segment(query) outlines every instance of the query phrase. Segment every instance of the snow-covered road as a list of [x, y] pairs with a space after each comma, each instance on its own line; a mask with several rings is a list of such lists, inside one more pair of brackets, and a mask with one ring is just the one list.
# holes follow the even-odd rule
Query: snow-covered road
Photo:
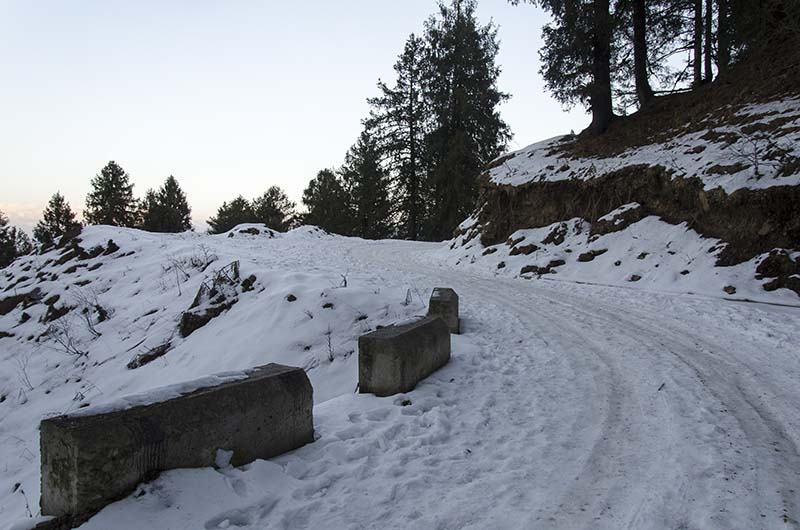
[[461, 297], [463, 336], [455, 336], [453, 361], [407, 395], [386, 398], [346, 394], [315, 407], [317, 442], [281, 457], [237, 469], [169, 471], [128, 498], [107, 508], [81, 529], [155, 528], [159, 529], [272, 528], [359, 529], [755, 529], [800, 528], [800, 309], [555, 282], [497, 278], [447, 267], [434, 257], [429, 244], [356, 241], [314, 251], [373, 279], [376, 286], [402, 279], [412, 287], [452, 286]]

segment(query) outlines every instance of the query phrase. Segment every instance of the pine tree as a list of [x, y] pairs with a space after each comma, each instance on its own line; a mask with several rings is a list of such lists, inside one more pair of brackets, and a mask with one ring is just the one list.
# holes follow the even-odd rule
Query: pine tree
[[0, 268], [4, 268], [9, 264], [17, 257], [16, 250], [15, 239], [11, 232], [12, 228], [8, 226], [8, 219], [0, 210]]
[[326, 231], [342, 235], [351, 235], [353, 227], [353, 217], [349, 210], [349, 199], [340, 179], [332, 169], [322, 169], [303, 192], [302, 202], [308, 210], [303, 216], [303, 223], [318, 226]]
[[703, 19], [702, 0], [694, 0], [693, 9], [693, 60], [692, 64], [693, 68], [693, 86], [699, 86], [702, 82], [702, 73], [703, 29]]
[[186, 196], [175, 178], [171, 174], [158, 191], [148, 190], [142, 204], [142, 229], [153, 232], [174, 233], [191, 230], [191, 210], [188, 204]]
[[649, 106], [654, 98], [654, 94], [649, 81], [648, 72], [648, 62], [649, 64], [647, 37], [648, 17], [646, 0], [633, 0], [633, 15], [632, 19], [633, 31], [634, 72], [636, 92], [640, 108]]
[[137, 205], [133, 195], [133, 185], [129, 183], [129, 176], [115, 161], [110, 161], [102, 170], [100, 174], [95, 176], [92, 180], [92, 190], [86, 199], [86, 209], [83, 214], [87, 224], [101, 224], [114, 226], [133, 227], [137, 225], [136, 212]]
[[729, 69], [731, 56], [731, 42], [729, 28], [729, 4], [728, 0], [717, 0], [717, 65], [719, 74], [725, 75]]
[[266, 192], [252, 201], [252, 208], [258, 223], [263, 223], [274, 230], [281, 232], [285, 232], [289, 227], [295, 216], [295, 203], [291, 201], [283, 190], [277, 186], [271, 186]]
[[427, 212], [428, 193], [425, 176], [424, 142], [427, 116], [425, 111], [423, 79], [424, 71], [424, 41], [411, 33], [394, 67], [397, 78], [392, 88], [380, 80], [378, 84], [380, 96], [367, 100], [372, 108], [367, 124], [375, 133], [380, 145], [381, 152], [386, 155], [393, 182], [402, 236], [414, 240], [420, 237], [422, 224]]
[[0, 210], [0, 268], [4, 268], [20, 256], [30, 254], [34, 249], [30, 239], [24, 231], [15, 227], [8, 226], [8, 219]]
[[428, 238], [446, 239], [462, 220], [474, 210], [478, 190], [477, 177], [489, 162], [501, 154], [510, 136], [508, 126], [501, 120], [497, 106], [509, 97], [498, 90], [496, 85], [500, 69], [494, 64], [498, 52], [497, 31], [493, 25], [479, 26], [475, 14], [476, 4], [475, 0], [452, 0], [451, 6], [439, 3], [439, 13], [426, 22], [425, 40], [427, 48], [425, 89], [432, 122], [431, 129], [426, 138], [426, 147], [431, 165], [429, 175], [433, 196], [432, 210], [427, 229]]
[[349, 210], [353, 213], [354, 220], [352, 233], [356, 236], [369, 239], [382, 239], [390, 236], [393, 232], [392, 211], [389, 196], [389, 174], [381, 167], [379, 147], [375, 138], [369, 130], [364, 130], [357, 141], [347, 153], [344, 164], [340, 171], [349, 202]]
[[33, 231], [34, 237], [45, 249], [54, 244], [58, 238], [77, 229], [81, 225], [76, 221], [76, 217], [69, 204], [61, 194], [58, 192], [51, 197], [47, 206], [43, 212], [43, 219], [37, 223]]
[[239, 224], [259, 222], [256, 216], [251, 203], [246, 199], [240, 195], [229, 203], [225, 201], [217, 212], [216, 216], [213, 216], [207, 220], [209, 227], [208, 232], [211, 234], [218, 234], [226, 232]]

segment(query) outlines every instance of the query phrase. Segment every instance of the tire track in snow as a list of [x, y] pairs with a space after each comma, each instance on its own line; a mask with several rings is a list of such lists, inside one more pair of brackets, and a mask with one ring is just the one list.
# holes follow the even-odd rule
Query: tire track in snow
[[[736, 366], [732, 361], [742, 364], [752, 369], [748, 357], [755, 354], [756, 346], [747, 344], [746, 337], [738, 337], [738, 347], [731, 348], [709, 340], [674, 319], [660, 318], [654, 322], [652, 314], [641, 311], [612, 315], [607, 308], [595, 304], [596, 310], [604, 312], [608, 320], [614, 319], [643, 335], [657, 336], [662, 344], [682, 363], [694, 371], [700, 384], [708, 388], [719, 403], [724, 406], [723, 410], [734, 418], [748, 441], [756, 479], [754, 491], [760, 498], [759, 513], [779, 513], [783, 523], [795, 528], [800, 528], [797, 522], [800, 499], [797, 488], [800, 483], [800, 460], [797, 443], [792, 439], [773, 413], [768, 410], [740, 377], [741, 366]], [[728, 358], [718, 352], [745, 350], [735, 359]], [[761, 523], [770, 528], [773, 522]], [[663, 333], [663, 329], [668, 329], [670, 334]]]
[[[583, 467], [577, 474], [582, 484], [563, 491], [559, 505], [569, 507], [552, 515], [549, 521], [559, 527], [558, 515], [567, 513], [570, 528], [622, 527], [622, 519], [630, 528], [663, 528], [671, 521], [679, 527], [773, 528], [777, 518], [783, 524], [796, 526], [800, 461], [796, 445], [787, 428], [759, 400], [737, 374], [743, 366], [751, 370], [744, 353], [728, 360], [719, 353], [728, 349], [666, 315], [630, 310], [624, 299], [637, 294], [624, 293], [613, 304], [573, 294], [541, 284], [495, 278], [489, 280], [478, 275], [431, 266], [414, 266], [405, 251], [401, 268], [407, 272], [432, 276], [457, 288], [463, 299], [475, 294], [507, 309], [521, 325], [570, 357], [587, 350], [606, 366], [606, 370], [594, 365], [574, 368], [592, 372], [608, 389], [596, 384], [593, 396], [608, 405], [599, 408], [592, 398], [585, 411], [602, 416], [600, 433], [590, 437], [594, 444], [584, 444]], [[660, 393], [662, 426], [647, 420], [643, 402], [636, 403], [630, 388], [643, 385], [641, 370], [629, 371], [617, 363], [631, 360], [631, 355], [619, 356], [620, 340], [638, 344], [651, 355], [652, 368], [670, 382], [670, 397]], [[627, 473], [642, 462], [625, 461], [644, 446], [668, 454], [645, 472]], [[615, 520], [611, 508], [617, 503], [630, 508], [621, 520]], [[608, 462], [627, 467], [622, 476], [609, 478], [613, 468]], [[681, 451], [696, 451], [706, 462], [680, 456]], [[590, 507], [594, 519], [574, 509], [576, 504]], [[631, 421], [654, 428], [649, 435], [636, 428]], [[597, 340], [603, 328], [612, 330], [616, 336]], [[728, 436], [728, 447], [723, 447], [722, 434], [736, 429], [740, 432]], [[732, 471], [739, 476], [735, 486], [724, 475]], [[657, 384], [651, 380], [642, 390], [655, 392]], [[586, 429], [571, 428], [575, 435], [586, 435]], [[699, 419], [692, 411], [698, 407], [704, 409]], [[752, 470], [744, 469], [743, 463], [750, 463]], [[784, 399], [790, 394], [775, 392]], [[676, 466], [666, 471], [665, 464]], [[544, 309], [542, 300], [551, 304]], [[702, 506], [704, 500], [714, 506]]]
[[[602, 520], [612, 528], [621, 527], [613, 511], [618, 507], [608, 501], [609, 475], [614, 473], [614, 465], [627, 467], [622, 472], [622, 476], [640, 474], [642, 466], [651, 474], [661, 474], [660, 470], [645, 465], [641, 458], [635, 464], [626, 462], [624, 450], [614, 448], [615, 444], [634, 448], [644, 444], [642, 440], [650, 438], [649, 446], [669, 438], [655, 436], [628, 418], [634, 413], [641, 413], [640, 405], [625, 398], [630, 391], [609, 359], [602, 345], [579, 332], [569, 319], [561, 319], [555, 327], [547, 310], [536, 310], [529, 300], [518, 300], [518, 292], [526, 290], [524, 284], [494, 279], [490, 281], [469, 275], [440, 275], [435, 270], [433, 274], [448, 282], [468, 300], [473, 297], [501, 308], [501, 312], [489, 316], [494, 319], [515, 318], [519, 323], [516, 334], [544, 336], [555, 354], [561, 354], [569, 363], [570, 378], [561, 374], [562, 389], [556, 388], [550, 395], [563, 402], [557, 410], [551, 411], [549, 426], [553, 438], [545, 449], [548, 457], [561, 463], [558, 467], [550, 470], [548, 479], [537, 485], [546, 498], [554, 499], [538, 509], [532, 523], [549, 527], [592, 527]], [[591, 379], [591, 385], [584, 384], [582, 391], [564, 395], [568, 389], [564, 382], [573, 383], [582, 377]], [[569, 429], [565, 430], [558, 426], [570, 414], [576, 414]], [[575, 356], [579, 352], [588, 352], [594, 360], [591, 368], [586, 365], [589, 358]], [[501, 343], [501, 349], [509, 349], [507, 340]], [[631, 485], [639, 488], [644, 479]], [[571, 458], [564, 458], [564, 452], [570, 452]]]

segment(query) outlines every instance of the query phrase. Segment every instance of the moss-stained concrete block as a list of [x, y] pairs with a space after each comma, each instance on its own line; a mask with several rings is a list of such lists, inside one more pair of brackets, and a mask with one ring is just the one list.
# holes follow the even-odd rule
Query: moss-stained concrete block
[[429, 303], [428, 316], [439, 316], [445, 321], [451, 333], [460, 334], [459, 307], [459, 298], [456, 292], [452, 288], [434, 287]]
[[234, 451], [230, 463], [237, 466], [283, 453], [313, 441], [312, 387], [304, 371], [299, 368], [272, 364], [241, 372], [222, 374], [124, 399], [112, 404], [82, 409], [73, 413], [43, 420], [40, 425], [41, 463], [41, 511], [43, 515], [65, 516], [95, 512], [107, 504], [130, 493], [138, 483], [154, 477], [162, 470], [214, 466], [218, 449]]
[[409, 324], [384, 328], [360, 337], [358, 342], [359, 352], [359, 389], [361, 393], [372, 393], [382, 397], [412, 390], [416, 384], [449, 361], [451, 350], [450, 333], [444, 321], [438, 317], [428, 317]]

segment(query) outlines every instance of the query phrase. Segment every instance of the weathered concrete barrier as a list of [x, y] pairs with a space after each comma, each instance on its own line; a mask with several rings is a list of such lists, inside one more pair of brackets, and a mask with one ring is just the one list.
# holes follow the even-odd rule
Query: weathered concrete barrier
[[416, 384], [449, 361], [451, 352], [450, 335], [448, 327], [440, 317], [427, 317], [418, 321], [404, 325], [387, 327], [359, 337], [359, 389], [361, 393], [372, 393], [382, 397], [412, 390]]
[[459, 298], [456, 292], [450, 288], [437, 287], [433, 289], [429, 302], [428, 316], [439, 316], [445, 321], [451, 333], [460, 334], [459, 307]]
[[95, 512], [107, 504], [130, 493], [139, 482], [153, 478], [158, 472], [170, 469], [214, 466], [218, 449], [233, 451], [230, 463], [236, 467], [260, 458], [268, 458], [299, 447], [313, 440], [312, 387], [304, 371], [299, 368], [270, 364], [242, 372], [222, 374], [124, 399], [110, 405], [86, 408], [70, 414], [43, 420], [40, 425], [41, 463], [41, 511], [43, 515], [63, 516]]

